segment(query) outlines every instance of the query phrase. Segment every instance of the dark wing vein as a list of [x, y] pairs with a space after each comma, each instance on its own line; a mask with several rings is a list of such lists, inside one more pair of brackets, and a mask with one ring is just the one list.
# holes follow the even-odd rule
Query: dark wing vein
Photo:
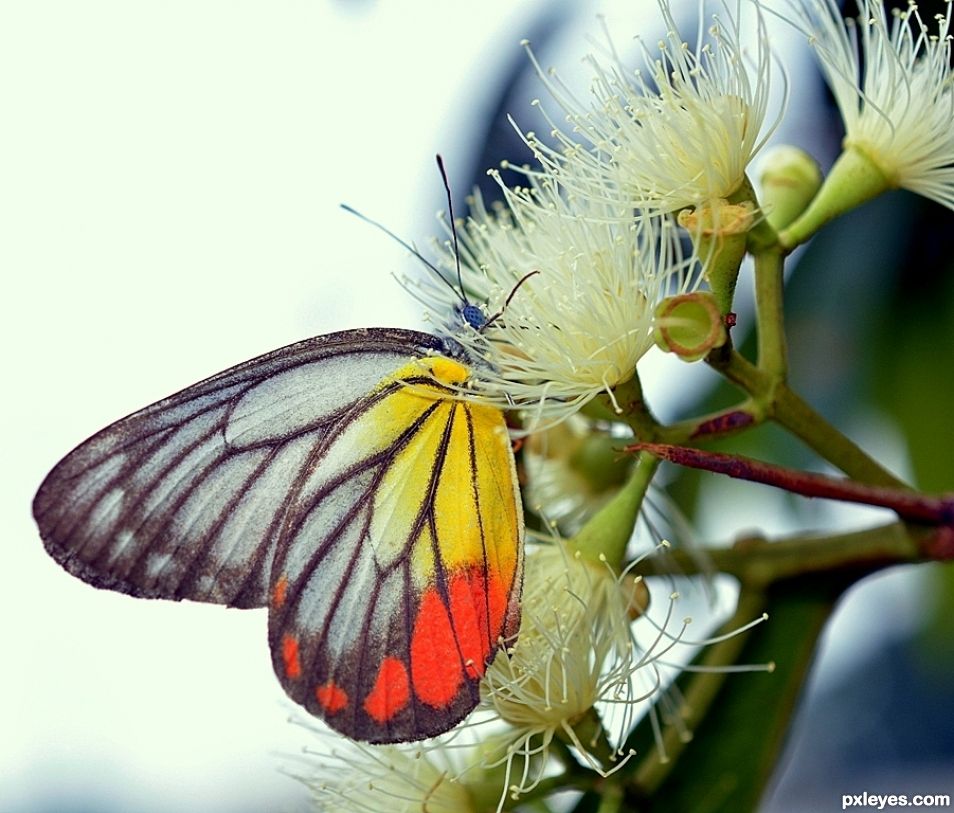
[[[281, 451], [281, 446], [270, 449], [257, 466], [252, 469], [218, 509], [213, 519], [197, 538], [180, 537], [171, 552], [172, 556], [186, 548], [190, 562], [202, 558], [207, 554], [239, 503], [251, 490]], [[180, 508], [214, 472], [217, 465], [220, 461], [216, 460], [203, 471], [202, 476], [192, 483], [174, 508]], [[181, 593], [189, 593], [199, 575], [199, 569], [189, 569], [178, 583], [177, 591]], [[161, 526], [156, 529], [154, 536], [160, 537], [175, 520], [175, 515], [170, 512]], [[227, 553], [218, 560], [216, 575], [221, 572], [238, 543], [236, 539]], [[281, 516], [283, 510], [279, 509], [275, 516]], [[161, 572], [154, 577], [160, 582]], [[246, 578], [253, 574], [251, 568]], [[244, 585], [244, 581], [239, 587], [239, 592]], [[200, 520], [196, 517], [193, 524]]]
[[[478, 464], [475, 447], [476, 443], [471, 412], [465, 405], [464, 410], [468, 435], [468, 448], [470, 464], [470, 481], [476, 512], [476, 517], [481, 543], [483, 576], [486, 586], [490, 581], [490, 576], [487, 547], [487, 538], [483, 524], [483, 520], [478, 482]], [[490, 593], [489, 589], [484, 591], [483, 599], [484, 603], [484, 617], [486, 625], [487, 639], [492, 647], [494, 643], [494, 637], [490, 626], [491, 622]]]
[[[410, 643], [412, 639], [414, 621], [416, 614], [416, 609], [410, 569], [410, 560], [406, 559], [403, 564], [403, 573], [404, 585], [403, 596], [404, 612], [403, 616], [404, 626], [405, 654], [407, 662], [410, 663]], [[415, 731], [420, 729], [417, 702], [410, 703], [411, 727]]]
[[[129, 530], [137, 534], [144, 528], [148, 528], [148, 537], [155, 539], [161, 538], [162, 534], [176, 518], [177, 512], [194, 492], [215, 470], [224, 457], [224, 453], [214, 454], [214, 449], [210, 448], [211, 459], [200, 467], [194, 467], [182, 472], [174, 482], [166, 483], [167, 478], [194, 452], [201, 449], [220, 429], [216, 426], [188, 446], [181, 448], [151, 480], [147, 480], [140, 489], [139, 497], [128, 509], [124, 508], [118, 524], [122, 526], [135, 515], [134, 509], [140, 508], [152, 495], [155, 488], [161, 483], [168, 488], [168, 494], [161, 502], [168, 506], [160, 513], [144, 511], [139, 519], [139, 524]], [[151, 549], [143, 545], [137, 556], [131, 563], [130, 572], [135, 572]], [[187, 481], [187, 485], [181, 489], [179, 485]], [[165, 502], [172, 496], [171, 502]]]
[[[355, 639], [354, 651], [358, 653], [357, 661], [353, 669], [353, 685], [352, 696], [356, 698], [359, 694], [358, 689], [363, 687], [367, 684], [366, 663], [371, 647], [368, 640], [372, 633], [370, 621], [373, 617], [380, 589], [380, 579], [378, 579], [368, 600], [364, 616], [357, 628], [359, 632]], [[358, 730], [359, 723], [358, 714], [361, 705], [355, 701], [352, 705], [352, 723], [354, 730]], [[323, 648], [320, 641], [315, 654]]]
[[[362, 553], [362, 545], [367, 537], [372, 515], [370, 511], [364, 511], [365, 516], [362, 528], [358, 536], [359, 540], [343, 573], [335, 574], [337, 581], [334, 596], [325, 615], [325, 628], [330, 625], [339, 607]], [[339, 524], [330, 538], [322, 541], [321, 548], [324, 553], [328, 552], [344, 531], [361, 513], [361, 509], [373, 495], [373, 486], [368, 488], [358, 501], [358, 510], [350, 515], [345, 522]], [[307, 567], [295, 587], [293, 595], [287, 601], [289, 608], [298, 604], [302, 592], [307, 584], [314, 577], [314, 567]], [[321, 641], [318, 639], [316, 651], [320, 649]], [[322, 560], [323, 556], [317, 558], [316, 564]]]
[[[57, 481], [62, 466], [70, 458], [65, 458], [49, 475], [40, 489], [34, 502], [34, 516], [43, 528], [43, 521], [49, 514], [54, 514], [56, 524], [46, 529], [50, 537], [69, 539], [77, 527], [87, 522], [93, 512], [99, 504], [101, 497], [125, 477], [134, 466], [130, 463], [125, 463], [112, 475], [107, 479], [96, 484], [98, 490], [90, 499], [88, 506], [80, 510], [62, 511], [63, 506], [55, 501], [50, 493], [53, 488], [47, 484], [55, 483], [58, 488], [62, 487]], [[141, 459], [150, 457], [154, 451], [163, 445], [168, 435], [174, 433], [175, 427], [164, 431], [164, 436], [159, 438], [156, 442], [148, 446]], [[73, 480], [99, 466], [106, 464], [115, 455], [111, 454], [97, 460], [95, 464], [91, 464], [75, 475], [69, 475], [68, 480]], [[63, 527], [64, 523], [72, 519], [72, 524]]]
[[[153, 488], [160, 482], [185, 459], [196, 450], [202, 447], [219, 429], [214, 425], [210, 430], [199, 436], [191, 443], [183, 447], [164, 464], [151, 479], [147, 479], [142, 486], [137, 486], [137, 496], [128, 506], [124, 504], [119, 515], [111, 524], [120, 527], [126, 526], [127, 521], [134, 516], [134, 509], [138, 508], [152, 493]], [[115, 475], [100, 493], [107, 496], [111, 487], [116, 487], [129, 472], [129, 468]], [[73, 554], [81, 555], [89, 540], [95, 536], [95, 528], [88, 528], [87, 538], [81, 545], [74, 547]], [[152, 514], [143, 513], [138, 525], [128, 529], [136, 534], [149, 520]], [[104, 497], [100, 496], [91, 506], [83, 520], [85, 522], [94, 509], [99, 505]], [[152, 458], [153, 454], [166, 446], [165, 442], [152, 448], [146, 460]], [[91, 560], [86, 563], [93, 567], [102, 554], [109, 551], [102, 551]], [[138, 562], [138, 558], [132, 562], [133, 568]]]
[[[432, 413], [440, 406], [437, 401], [424, 411], [398, 438], [392, 446], [378, 453], [361, 459], [338, 476], [331, 479], [310, 495], [304, 503], [292, 507], [282, 534], [283, 551], [298, 543], [303, 526], [312, 512], [337, 489], [360, 474], [377, 466], [381, 466], [372, 481], [355, 503], [356, 508], [364, 506], [373, 495], [378, 485], [387, 472], [387, 466], [423, 426]], [[313, 553], [302, 569], [302, 574], [286, 595], [289, 604], [296, 602], [311, 576], [331, 550], [333, 544], [353, 521], [355, 511], [344, 512], [336, 525], [324, 538], [313, 543]], [[303, 482], [314, 468], [319, 465], [325, 446], [318, 450], [301, 478]], [[346, 416], [336, 427], [338, 431], [358, 414]]]

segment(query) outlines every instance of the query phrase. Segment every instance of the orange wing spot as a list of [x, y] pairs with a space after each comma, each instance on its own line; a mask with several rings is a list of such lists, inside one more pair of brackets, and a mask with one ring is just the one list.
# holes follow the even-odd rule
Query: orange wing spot
[[272, 606], [275, 608], [279, 608], [284, 604], [286, 596], [288, 584], [288, 578], [282, 574], [277, 581], [273, 589], [272, 598]]
[[463, 680], [461, 660], [448, 612], [436, 589], [432, 587], [426, 590], [421, 601], [411, 638], [411, 673], [415, 694], [423, 702], [436, 708], [446, 707], [454, 699]]
[[404, 664], [396, 658], [388, 657], [381, 662], [374, 686], [364, 701], [364, 709], [373, 720], [378, 723], [385, 723], [407, 705], [410, 695], [408, 675]]
[[487, 597], [487, 602], [489, 609], [489, 624], [492, 640], [492, 646], [496, 646], [498, 637], [508, 634], [503, 628], [509, 607], [509, 585], [505, 585], [499, 574], [491, 570], [489, 576], [486, 587]]
[[302, 673], [299, 655], [299, 644], [296, 638], [288, 634], [284, 634], [282, 641], [282, 657], [287, 677], [294, 680], [300, 678]]
[[348, 698], [347, 693], [334, 682], [330, 680], [323, 685], [316, 687], [315, 691], [316, 699], [325, 711], [333, 714], [343, 709], [348, 704]]
[[465, 661], [465, 670], [469, 678], [474, 679], [483, 675], [486, 660], [491, 648], [488, 625], [487, 611], [488, 599], [486, 594], [484, 577], [478, 571], [470, 574], [458, 574], [452, 577], [449, 589], [451, 618], [461, 653]]

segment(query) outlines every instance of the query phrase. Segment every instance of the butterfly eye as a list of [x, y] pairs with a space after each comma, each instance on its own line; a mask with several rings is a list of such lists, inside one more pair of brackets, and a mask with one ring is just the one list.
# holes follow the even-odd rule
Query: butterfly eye
[[465, 323], [474, 329], [479, 331], [484, 327], [487, 321], [486, 317], [482, 309], [476, 305], [469, 303], [461, 308], [460, 313]]

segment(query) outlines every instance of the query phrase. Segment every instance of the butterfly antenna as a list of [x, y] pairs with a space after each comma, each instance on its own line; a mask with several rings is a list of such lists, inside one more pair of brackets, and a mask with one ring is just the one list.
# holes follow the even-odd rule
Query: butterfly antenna
[[523, 276], [514, 286], [500, 310], [488, 319], [481, 327], [481, 332], [488, 327], [502, 315], [509, 305], [517, 291], [529, 278], [540, 273], [540, 270], [534, 270]]
[[[427, 267], [462, 300], [464, 305], [469, 304], [465, 297], [461, 294], [433, 263], [429, 261], [416, 249], [382, 224], [368, 217], [347, 204], [341, 203], [341, 208], [365, 222], [381, 230], [411, 253]], [[458, 278], [460, 273], [458, 258]]]
[[444, 163], [441, 154], [436, 154], [436, 161], [442, 177], [447, 199], [455, 256], [457, 277], [460, 288], [460, 295], [465, 305], [470, 305], [462, 282], [461, 264], [458, 237], [452, 203], [452, 195], [448, 178]]

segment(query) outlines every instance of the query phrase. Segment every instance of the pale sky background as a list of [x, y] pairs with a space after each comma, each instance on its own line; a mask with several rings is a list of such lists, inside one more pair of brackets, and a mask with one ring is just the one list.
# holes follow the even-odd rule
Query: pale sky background
[[[32, 495], [50, 466], [88, 435], [130, 412], [233, 364], [307, 336], [358, 326], [419, 327], [419, 309], [390, 276], [414, 268], [401, 249], [337, 207], [345, 200], [413, 241], [425, 242], [442, 197], [432, 155], [443, 152], [451, 172], [468, 167], [483, 108], [493, 104], [497, 71], [512, 59], [543, 2], [380, 2], [173, 0], [0, 2], [0, 266], [3, 270], [4, 424], [0, 566], [0, 810], [11, 813], [103, 809], [161, 811], [298, 810], [303, 793], [276, 769], [309, 738], [285, 721], [291, 708], [271, 671], [264, 611], [239, 611], [197, 604], [141, 601], [92, 588], [67, 575], [44, 552], [29, 512]], [[649, 4], [629, 3], [609, 10], [630, 34]], [[576, 29], [577, 57], [586, 50]]]

